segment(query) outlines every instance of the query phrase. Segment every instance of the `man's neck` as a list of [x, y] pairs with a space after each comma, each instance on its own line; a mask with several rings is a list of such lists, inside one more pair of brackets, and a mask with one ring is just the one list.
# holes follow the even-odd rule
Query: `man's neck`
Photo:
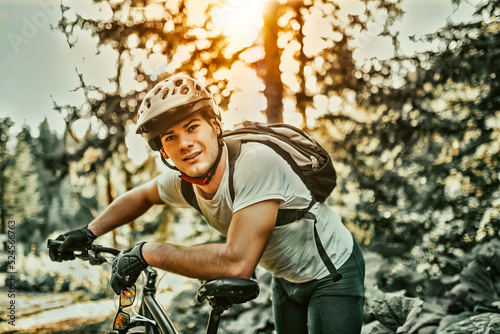
[[226, 164], [226, 155], [227, 151], [225, 146], [223, 146], [223, 150], [220, 161], [218, 165], [214, 175], [208, 185], [202, 186], [197, 185], [198, 191], [203, 198], [208, 199], [212, 199], [215, 195], [219, 187], [225, 172]]

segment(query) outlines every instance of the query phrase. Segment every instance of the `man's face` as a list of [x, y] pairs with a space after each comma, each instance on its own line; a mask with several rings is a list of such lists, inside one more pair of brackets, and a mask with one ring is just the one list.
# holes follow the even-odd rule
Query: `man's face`
[[170, 158], [177, 168], [185, 174], [191, 177], [204, 177], [216, 160], [218, 153], [218, 141], [217, 136], [220, 130], [215, 120], [211, 119], [209, 124], [200, 114], [194, 114], [194, 115], [174, 125], [168, 129], [160, 136], [162, 147], [167, 157]]

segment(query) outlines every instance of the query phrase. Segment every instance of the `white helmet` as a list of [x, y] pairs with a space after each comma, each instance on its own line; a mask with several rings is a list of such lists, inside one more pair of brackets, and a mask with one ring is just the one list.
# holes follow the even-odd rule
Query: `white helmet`
[[159, 151], [161, 147], [161, 143], [159, 135], [175, 124], [195, 113], [203, 111], [207, 111], [211, 117], [221, 120], [220, 111], [214, 98], [204, 85], [194, 79], [184, 76], [174, 76], [164, 80], [159, 83], [150, 91], [145, 96], [138, 112], [137, 127], [136, 133], [142, 135], [153, 150]]

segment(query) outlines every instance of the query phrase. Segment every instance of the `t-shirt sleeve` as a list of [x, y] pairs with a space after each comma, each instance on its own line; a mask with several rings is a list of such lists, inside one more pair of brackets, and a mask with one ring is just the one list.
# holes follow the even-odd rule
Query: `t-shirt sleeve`
[[235, 164], [233, 180], [234, 185], [235, 197], [233, 205], [233, 213], [253, 204], [266, 200], [277, 199], [283, 202], [285, 199], [285, 182], [284, 169], [289, 167], [284, 159], [279, 156], [275, 151], [264, 145], [253, 145], [252, 147], [242, 151]]
[[171, 205], [181, 207], [190, 207], [182, 194], [181, 185], [181, 180], [178, 176], [178, 172], [171, 170], [167, 170], [158, 176], [158, 189], [160, 197], [165, 203]]

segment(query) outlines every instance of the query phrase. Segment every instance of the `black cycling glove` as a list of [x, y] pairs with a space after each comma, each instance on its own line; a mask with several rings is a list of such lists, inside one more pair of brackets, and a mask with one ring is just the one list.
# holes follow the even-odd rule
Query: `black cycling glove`
[[142, 247], [145, 242], [141, 242], [131, 248], [121, 252], [114, 260], [112, 266], [112, 272], [110, 284], [116, 294], [119, 295], [123, 289], [131, 286], [135, 283], [141, 272], [149, 266], [142, 256]]
[[55, 239], [63, 242], [58, 248], [49, 248], [49, 254], [52, 261], [61, 262], [67, 260], [71, 260], [75, 259], [74, 251], [69, 250], [73, 248], [87, 245], [91, 245], [97, 237], [89, 230], [87, 226], [74, 230], [68, 232], [60, 235]]

